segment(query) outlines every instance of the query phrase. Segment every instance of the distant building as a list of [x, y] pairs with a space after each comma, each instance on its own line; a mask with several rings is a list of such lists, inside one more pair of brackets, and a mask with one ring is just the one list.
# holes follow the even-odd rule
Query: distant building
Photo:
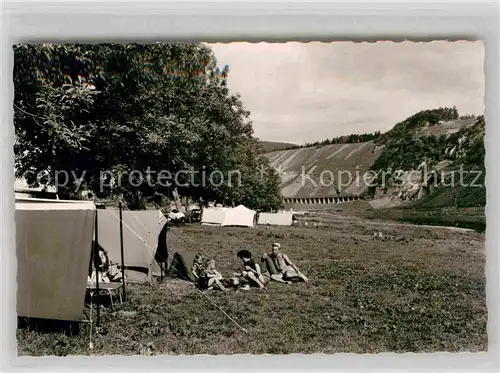
[[52, 186], [44, 187], [30, 187], [26, 180], [22, 179], [15, 179], [14, 186], [15, 198], [31, 198], [54, 199], [59, 199], [57, 193], [56, 188]]

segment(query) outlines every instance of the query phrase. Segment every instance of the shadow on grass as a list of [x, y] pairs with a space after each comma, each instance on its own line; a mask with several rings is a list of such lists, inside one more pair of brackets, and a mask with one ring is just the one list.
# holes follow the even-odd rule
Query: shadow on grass
[[410, 207], [402, 207], [398, 208], [374, 211], [373, 214], [364, 217], [373, 220], [389, 220], [419, 225], [426, 225], [452, 227], [471, 229], [479, 233], [484, 233], [486, 228], [486, 219], [484, 215], [484, 210], [470, 212], [462, 208], [450, 210], [442, 209], [418, 209]]
[[36, 331], [42, 333], [62, 333], [71, 336], [79, 334], [80, 330], [80, 323], [76, 321], [71, 321], [59, 320], [36, 318], [22, 317], [18, 317], [18, 329], [26, 329]]
[[461, 228], [471, 229], [476, 231], [479, 233], [484, 233], [486, 228], [486, 222], [480, 221], [476, 221], [456, 219], [445, 219], [440, 217], [436, 217], [430, 216], [431, 217], [415, 216], [405, 216], [407, 217], [396, 218], [397, 221], [411, 223], [411, 224], [422, 225], [445, 226], [449, 226]]

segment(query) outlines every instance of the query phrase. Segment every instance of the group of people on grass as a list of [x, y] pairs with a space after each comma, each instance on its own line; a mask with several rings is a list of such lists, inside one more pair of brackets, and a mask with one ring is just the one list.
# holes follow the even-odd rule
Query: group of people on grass
[[[222, 275], [215, 267], [215, 261], [213, 258], [206, 261], [202, 255], [196, 254], [192, 268], [192, 274], [197, 285], [201, 290], [218, 289], [224, 291], [229, 287], [247, 290], [252, 286], [256, 286], [261, 289], [265, 289], [269, 282], [273, 281], [290, 284], [296, 281], [303, 281], [307, 283], [308, 279], [291, 260], [288, 255], [281, 252], [281, 245], [278, 243], [273, 243], [269, 253], [264, 253], [259, 262], [254, 260], [250, 251], [245, 249], [238, 251], [237, 256], [241, 261], [242, 265], [241, 271], [233, 274], [232, 278], [224, 279]], [[96, 272], [95, 268], [87, 280], [94, 283], [99, 275], [99, 282], [104, 283], [118, 281], [122, 280], [122, 274], [117, 264], [110, 262], [107, 252], [103, 248], [99, 248], [98, 253], [98, 267]]]
[[225, 280], [221, 274], [215, 267], [215, 259], [205, 261], [203, 256], [198, 253], [195, 257], [192, 269], [192, 274], [198, 287], [203, 290], [218, 289], [224, 291], [229, 287], [240, 288], [247, 290], [253, 285], [258, 287], [262, 290], [266, 288], [267, 284], [272, 281], [290, 284], [296, 281], [303, 281], [307, 283], [308, 279], [290, 259], [287, 255], [282, 252], [280, 243], [273, 243], [271, 251], [263, 254], [259, 263], [254, 260], [250, 251], [243, 249], [236, 254], [242, 263], [242, 268], [241, 272], [234, 273], [232, 278]]

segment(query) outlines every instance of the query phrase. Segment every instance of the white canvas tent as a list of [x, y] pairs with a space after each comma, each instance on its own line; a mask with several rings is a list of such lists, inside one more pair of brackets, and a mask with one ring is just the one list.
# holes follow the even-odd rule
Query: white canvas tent
[[255, 227], [255, 217], [256, 211], [249, 209], [242, 205], [236, 207], [229, 210], [226, 214], [222, 222], [221, 226], [234, 226], [251, 227]]
[[16, 201], [15, 207], [17, 270], [17, 316], [66, 321], [78, 321], [82, 318], [92, 244], [92, 238], [94, 226], [95, 208], [94, 204], [89, 202], [57, 201], [57, 203], [35, 200]]
[[[150, 281], [152, 273], [160, 270], [154, 260], [155, 254], [158, 247], [160, 233], [165, 225], [166, 219], [160, 210], [152, 210], [130, 211], [122, 211], [123, 226], [124, 262], [127, 282], [146, 282]], [[121, 264], [120, 223], [119, 214], [119, 210], [113, 209], [98, 209], [98, 244], [107, 251], [111, 262]]]
[[258, 219], [258, 225], [265, 225], [270, 224], [268, 225], [283, 226], [291, 226], [293, 222], [293, 213], [286, 211], [281, 212], [273, 213], [260, 213]]
[[215, 207], [204, 208], [202, 211], [201, 225], [213, 225], [220, 226], [223, 222], [225, 218], [227, 213], [230, 209], [230, 208], [219, 207], [213, 208]]

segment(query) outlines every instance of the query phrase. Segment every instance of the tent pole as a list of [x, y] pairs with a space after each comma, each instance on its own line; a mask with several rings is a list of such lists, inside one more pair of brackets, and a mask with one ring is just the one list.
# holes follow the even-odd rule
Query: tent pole
[[[98, 257], [100, 261], [100, 259], [99, 255], [98, 232], [98, 209], [96, 209], [95, 222], [95, 230], [94, 253], [94, 265], [96, 273], [96, 293], [98, 298], [99, 296], [100, 291], [99, 286], [99, 267], [97, 264]], [[100, 307], [98, 299], [96, 302], [97, 309], [96, 312], [96, 326], [99, 327], [100, 325]]]
[[166, 224], [165, 240], [166, 254], [164, 259], [165, 259], [162, 264], [162, 269], [164, 265], [164, 270], [165, 278], [167, 277], [168, 267], [168, 231], [169, 233], [168, 225], [168, 221]]
[[124, 263], [124, 254], [123, 233], [123, 227], [122, 206], [122, 202], [120, 199], [119, 206], [120, 227], [120, 238], [121, 258], [121, 267], [123, 291], [123, 300], [125, 300], [126, 293], [125, 288], [125, 284]]

